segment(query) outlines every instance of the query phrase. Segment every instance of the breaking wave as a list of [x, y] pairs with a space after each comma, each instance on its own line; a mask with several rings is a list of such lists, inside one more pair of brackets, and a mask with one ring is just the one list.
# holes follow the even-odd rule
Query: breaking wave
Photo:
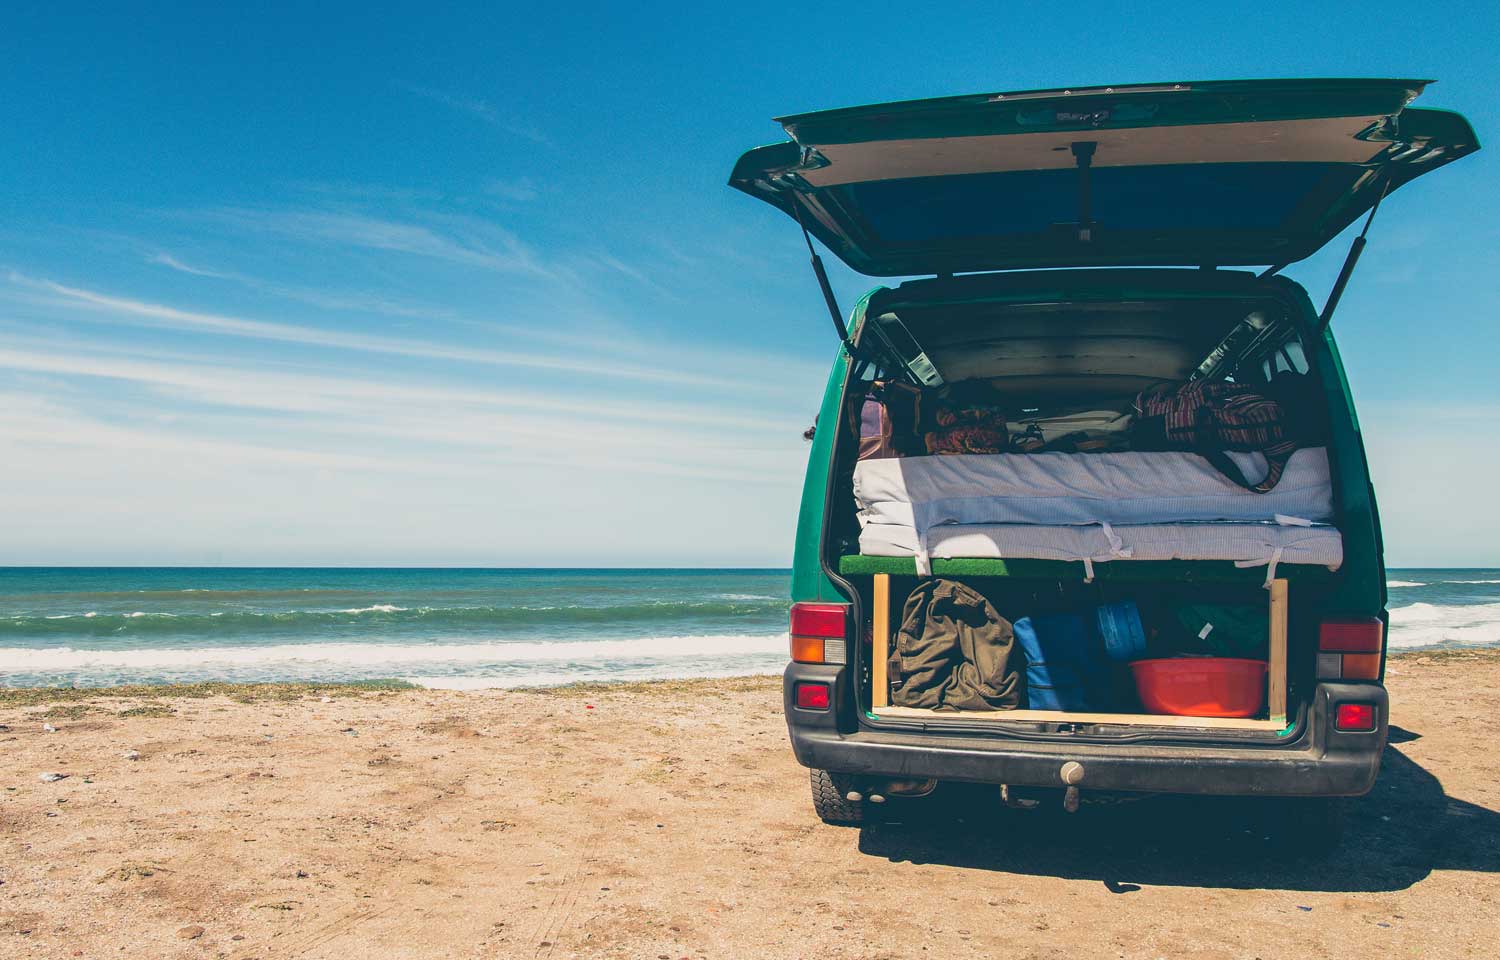
[[627, 623], [678, 623], [723, 618], [748, 618], [766, 623], [786, 616], [786, 600], [748, 597], [741, 599], [648, 602], [613, 605], [540, 605], [512, 606], [406, 607], [388, 603], [324, 610], [251, 611], [236, 609], [207, 612], [149, 612], [108, 613], [94, 610], [72, 614], [27, 615], [0, 617], [0, 639], [80, 637], [188, 634], [206, 639], [266, 632], [282, 633], [341, 625], [413, 627], [428, 632], [448, 629], [471, 633], [491, 628], [530, 627], [568, 628]]
[[283, 680], [342, 681], [395, 677], [433, 688], [468, 689], [555, 685], [582, 681], [730, 676], [778, 672], [785, 663], [788, 639], [785, 633], [756, 635], [692, 635], [547, 643], [541, 642], [428, 643], [420, 644], [316, 643], [181, 649], [159, 647], [116, 650], [0, 647], [0, 685], [70, 684], [88, 686], [138, 682], [189, 682], [207, 680], [250, 682]]
[[439, 663], [481, 664], [554, 661], [627, 660], [650, 658], [699, 657], [769, 653], [784, 654], [787, 648], [786, 634], [764, 635], [679, 636], [551, 643], [517, 642], [455, 644], [396, 644], [318, 643], [183, 649], [145, 648], [119, 650], [95, 650], [67, 648], [0, 648], [0, 664], [19, 672], [78, 671], [104, 668], [152, 670], [204, 665], [250, 665], [312, 663], [355, 665], [409, 665]]
[[1448, 644], [1471, 645], [1487, 645], [1500, 644], [1500, 603], [1489, 603], [1462, 605], [1440, 605], [1418, 602], [1390, 610], [1390, 632], [1388, 646], [1393, 649], [1422, 647]]

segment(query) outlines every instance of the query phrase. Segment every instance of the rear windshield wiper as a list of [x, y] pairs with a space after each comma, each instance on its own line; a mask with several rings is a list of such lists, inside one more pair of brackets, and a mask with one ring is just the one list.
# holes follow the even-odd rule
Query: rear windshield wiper
[[944, 380], [936, 366], [919, 343], [896, 314], [888, 312], [877, 317], [874, 322], [866, 325], [882, 343], [892, 358], [902, 366], [918, 386], [933, 388], [943, 386]]

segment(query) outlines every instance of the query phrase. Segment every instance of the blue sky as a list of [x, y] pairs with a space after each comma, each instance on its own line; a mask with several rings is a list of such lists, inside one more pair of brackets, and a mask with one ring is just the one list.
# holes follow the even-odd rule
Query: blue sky
[[[810, 421], [834, 344], [793, 226], [723, 183], [742, 149], [782, 138], [773, 115], [856, 103], [991, 90], [1198, 78], [1365, 75], [1438, 77], [1421, 103], [1464, 111], [1485, 141], [1500, 129], [1495, 4], [1232, 5], [946, 5], [943, 15], [910, 16], [911, 4], [758, 8], [326, 4], [230, 12], [158, 5], [74, 13], [8, 11], [0, 52], [0, 563], [786, 564]], [[1497, 159], [1484, 151], [1398, 193], [1383, 209], [1336, 323], [1365, 430], [1393, 564], [1500, 564], [1497, 338]], [[1347, 246], [1347, 237], [1289, 272], [1321, 301]], [[846, 306], [872, 282], [832, 264]]]

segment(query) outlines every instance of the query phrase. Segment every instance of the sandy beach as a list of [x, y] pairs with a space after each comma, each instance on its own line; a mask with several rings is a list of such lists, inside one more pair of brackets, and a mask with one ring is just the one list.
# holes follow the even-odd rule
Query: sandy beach
[[822, 826], [811, 813], [805, 777], [787, 747], [775, 677], [516, 692], [379, 691], [244, 687], [163, 696], [0, 693], [0, 957], [374, 957], [1128, 957], [1491, 956], [1500, 930], [1500, 779], [1491, 720], [1500, 709], [1500, 653], [1412, 654], [1392, 660], [1393, 737], [1376, 791], [1353, 807], [1345, 846], [1323, 863], [1289, 858], [1264, 836], [1263, 812], [1235, 803], [1160, 799], [1086, 807], [1080, 815], [1005, 810], [988, 791], [961, 791], [922, 806], [890, 804], [889, 822], [859, 830]]

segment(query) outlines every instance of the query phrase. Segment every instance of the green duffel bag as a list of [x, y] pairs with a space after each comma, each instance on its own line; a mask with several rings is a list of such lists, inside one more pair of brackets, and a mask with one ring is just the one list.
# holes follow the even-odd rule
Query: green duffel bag
[[1269, 640], [1269, 615], [1266, 607], [1255, 605], [1225, 605], [1201, 604], [1181, 607], [1176, 610], [1176, 617], [1186, 633], [1186, 648], [1179, 652], [1204, 654], [1220, 657], [1255, 659], [1266, 659]]

